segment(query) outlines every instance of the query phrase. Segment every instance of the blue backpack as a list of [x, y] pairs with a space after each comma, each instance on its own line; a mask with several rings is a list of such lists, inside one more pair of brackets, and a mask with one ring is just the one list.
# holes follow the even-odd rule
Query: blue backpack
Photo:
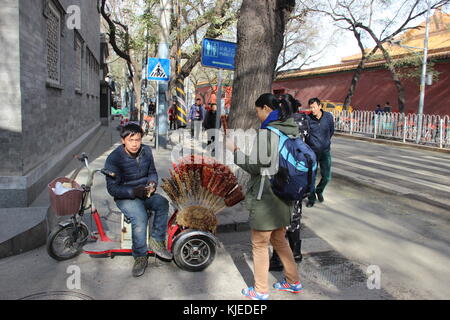
[[277, 129], [272, 127], [266, 128], [275, 133], [280, 137], [279, 144], [279, 168], [277, 174], [270, 179], [272, 189], [275, 195], [285, 200], [296, 201], [302, 200], [307, 194], [315, 191], [315, 180], [317, 165], [317, 159], [313, 150], [300, 138], [290, 138]]

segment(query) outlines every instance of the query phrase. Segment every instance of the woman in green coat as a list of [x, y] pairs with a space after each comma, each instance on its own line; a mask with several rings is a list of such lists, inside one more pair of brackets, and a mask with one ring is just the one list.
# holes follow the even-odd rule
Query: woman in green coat
[[270, 125], [287, 135], [298, 136], [298, 128], [291, 115], [291, 108], [287, 100], [279, 100], [273, 95], [269, 93], [260, 96], [255, 103], [256, 115], [262, 124], [257, 133], [256, 143], [249, 156], [240, 151], [231, 139], [227, 139], [227, 148], [234, 153], [234, 162], [251, 176], [248, 183], [245, 204], [249, 212], [249, 219], [252, 235], [252, 246], [254, 269], [255, 286], [243, 289], [242, 294], [250, 299], [259, 300], [266, 300], [270, 297], [268, 293], [269, 251], [269, 242], [277, 252], [284, 267], [285, 277], [283, 281], [275, 283], [273, 287], [278, 290], [298, 293], [302, 291], [302, 286], [299, 281], [299, 276], [296, 264], [288, 242], [285, 236], [286, 228], [290, 223], [293, 203], [277, 197], [273, 192], [270, 184], [269, 177], [274, 175], [278, 167], [278, 136], [265, 128]]

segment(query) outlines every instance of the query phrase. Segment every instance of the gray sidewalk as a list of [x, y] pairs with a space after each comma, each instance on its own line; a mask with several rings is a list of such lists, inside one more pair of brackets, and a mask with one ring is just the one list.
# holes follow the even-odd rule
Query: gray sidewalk
[[[45, 187], [35, 200], [29, 207], [13, 208], [0, 208], [0, 258], [18, 254], [36, 248], [45, 244], [48, 227], [46, 217], [48, 213], [49, 203], [49, 198]], [[82, 148], [94, 157], [102, 153], [112, 143], [113, 131], [108, 127], [101, 126], [86, 145]], [[62, 171], [53, 177], [68, 176], [73, 169], [77, 168], [78, 164], [77, 160], [72, 160], [66, 165]]]
[[[121, 234], [117, 229], [120, 225], [121, 214], [113, 199], [107, 192], [105, 178], [100, 174], [94, 178], [94, 185], [92, 189], [92, 196], [95, 207], [98, 209], [107, 230], [111, 232], [112, 236], [117, 233]], [[239, 231], [248, 229], [248, 213], [241, 203], [231, 208], [227, 208], [218, 214], [219, 223], [218, 228], [218, 232], [226, 232]], [[156, 151], [154, 141], [148, 136], [143, 138], [143, 143], [152, 147], [153, 154], [157, 171], [159, 176], [160, 184], [162, 179], [170, 176], [169, 170], [172, 169], [171, 155], [173, 147], [170, 143], [167, 149], [161, 148]], [[114, 144], [105, 150], [103, 144], [98, 144], [96, 149], [91, 151], [89, 160], [91, 168], [103, 168], [108, 155], [121, 144], [119, 134], [114, 125], [110, 129]], [[85, 182], [87, 178], [87, 170], [82, 169], [76, 178], [80, 185]], [[60, 174], [70, 176], [80, 163], [75, 160], [75, 167], [73, 164]], [[45, 201], [48, 207], [50, 204], [48, 196], [45, 191], [39, 201], [43, 206]], [[157, 192], [166, 196], [163, 190], [159, 187]], [[174, 212], [172, 206], [170, 212]]]

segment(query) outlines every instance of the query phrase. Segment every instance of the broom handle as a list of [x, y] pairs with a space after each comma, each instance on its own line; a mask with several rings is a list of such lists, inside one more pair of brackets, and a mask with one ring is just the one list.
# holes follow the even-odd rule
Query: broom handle
[[226, 115], [222, 115], [221, 117], [221, 121], [223, 129], [224, 129], [224, 133], [225, 135], [227, 134], [228, 126], [227, 117]]

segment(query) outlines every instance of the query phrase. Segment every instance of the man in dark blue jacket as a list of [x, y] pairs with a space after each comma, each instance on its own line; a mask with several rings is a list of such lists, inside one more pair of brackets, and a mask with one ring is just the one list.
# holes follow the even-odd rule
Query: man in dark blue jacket
[[160, 195], [155, 193], [158, 183], [158, 176], [155, 166], [151, 148], [142, 144], [143, 130], [138, 124], [129, 124], [122, 129], [121, 136], [122, 145], [115, 149], [108, 157], [105, 164], [105, 168], [115, 173], [115, 178], [107, 177], [107, 189], [110, 195], [114, 197], [117, 206], [132, 223], [132, 248], [135, 261], [132, 272], [133, 276], [137, 277], [143, 275], [148, 264], [147, 229], [150, 215], [147, 210], [152, 210], [155, 214], [149, 242], [150, 249], [157, 255], [164, 259], [171, 259], [172, 255], [167, 251], [165, 243], [168, 217], [169, 204], [167, 199]]
[[192, 105], [189, 111], [188, 115], [188, 119], [191, 123], [191, 137], [196, 139], [198, 140], [201, 133], [202, 128], [201, 128], [203, 120], [204, 120], [205, 116], [205, 109], [203, 105], [201, 103], [201, 99], [197, 97], [195, 104]]
[[318, 163], [320, 168], [321, 180], [317, 186], [315, 193], [310, 194], [307, 205], [307, 207], [312, 207], [317, 199], [321, 202], [324, 202], [323, 193], [325, 188], [331, 179], [331, 139], [334, 133], [334, 121], [332, 113], [322, 111], [321, 101], [317, 98], [311, 98], [308, 103], [312, 113], [308, 116], [309, 128], [309, 134], [306, 139], [306, 142], [316, 154]]

